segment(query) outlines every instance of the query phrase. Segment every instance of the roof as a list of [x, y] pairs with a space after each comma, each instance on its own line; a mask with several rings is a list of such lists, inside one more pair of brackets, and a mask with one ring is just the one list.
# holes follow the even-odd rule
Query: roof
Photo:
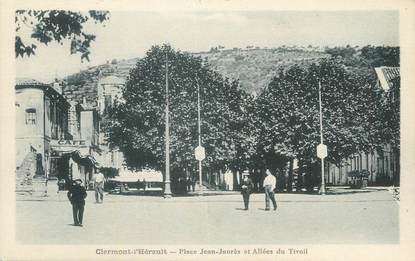
[[16, 86], [42, 86], [46, 87], [50, 85], [47, 84], [34, 79], [30, 78], [16, 78]]
[[110, 85], [121, 85], [125, 84], [125, 80], [121, 78], [114, 76], [106, 76], [108, 77], [100, 78], [102, 79], [98, 82], [101, 84]]
[[384, 66], [380, 67], [376, 67], [375, 70], [376, 73], [380, 84], [380, 87], [386, 91], [390, 89], [392, 85], [392, 81], [397, 78], [400, 77], [400, 67], [389, 67]]
[[70, 104], [63, 96], [63, 95], [56, 90], [50, 85], [52, 84], [47, 84], [31, 78], [16, 78], [15, 89], [16, 90], [30, 88], [39, 89], [44, 91], [44, 93], [50, 97], [55, 97], [63, 104], [69, 108]]

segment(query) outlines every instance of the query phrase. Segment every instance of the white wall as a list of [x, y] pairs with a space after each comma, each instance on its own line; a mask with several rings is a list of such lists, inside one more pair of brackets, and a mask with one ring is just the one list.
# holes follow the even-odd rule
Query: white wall
[[[30, 150], [30, 146], [33, 146], [37, 151], [37, 153], [41, 153], [44, 160], [44, 153], [45, 149], [44, 146], [45, 142], [44, 123], [44, 95], [43, 90], [32, 88], [16, 90], [15, 100], [16, 118], [16, 166], [20, 166], [24, 158]], [[36, 125], [26, 125], [26, 109], [30, 108], [36, 109]]]

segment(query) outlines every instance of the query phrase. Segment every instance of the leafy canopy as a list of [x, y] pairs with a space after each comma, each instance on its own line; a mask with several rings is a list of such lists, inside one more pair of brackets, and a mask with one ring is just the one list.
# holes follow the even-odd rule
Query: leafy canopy
[[[15, 14], [16, 33], [15, 40], [15, 53], [16, 57], [21, 57], [35, 55], [35, 51], [37, 47], [37, 42], [47, 45], [51, 42], [56, 42], [63, 44], [64, 39], [71, 42], [70, 50], [71, 54], [81, 53], [81, 60], [85, 59], [89, 60], [91, 42], [95, 40], [96, 36], [85, 32], [84, 25], [87, 21], [91, 20], [97, 23], [102, 23], [109, 19], [109, 11], [89, 11], [88, 13], [59, 10], [17, 10]], [[23, 37], [27, 30], [30, 35], [29, 40]]]
[[148, 167], [163, 170], [165, 162], [165, 117], [166, 95], [165, 87], [166, 63], [166, 57], [168, 61], [170, 140], [170, 158], [172, 174], [179, 174], [185, 170], [194, 170], [198, 167], [194, 155], [194, 149], [198, 144], [197, 111], [197, 85], [200, 85], [201, 109], [201, 126], [202, 144], [206, 150], [206, 158], [203, 162], [205, 168], [213, 170], [220, 168], [227, 164], [233, 164], [238, 157], [243, 157], [245, 148], [243, 144], [246, 137], [242, 130], [248, 115], [244, 108], [251, 98], [238, 88], [238, 83], [229, 81], [210, 69], [200, 58], [173, 49], [168, 45], [152, 47], [143, 59], [140, 59], [131, 71], [123, 93], [123, 101], [116, 105], [110, 114], [113, 122], [110, 140], [124, 152], [128, 166], [139, 168]]
[[329, 152], [328, 160], [336, 164], [340, 164], [342, 159], [360, 151], [369, 151], [374, 149], [382, 142], [375, 126], [381, 126], [380, 117], [382, 110], [381, 105], [383, 97], [382, 92], [371, 86], [366, 78], [348, 71], [342, 63], [335, 59], [323, 59], [317, 64], [313, 64], [307, 67], [301, 67], [296, 64], [285, 71], [281, 70], [264, 91], [257, 99], [257, 114], [256, 119], [260, 138], [259, 145], [265, 153], [274, 153], [290, 158], [295, 157], [304, 161], [316, 161], [316, 147], [320, 142], [319, 109], [318, 91], [320, 82], [322, 95], [323, 129], [324, 142], [328, 147]]

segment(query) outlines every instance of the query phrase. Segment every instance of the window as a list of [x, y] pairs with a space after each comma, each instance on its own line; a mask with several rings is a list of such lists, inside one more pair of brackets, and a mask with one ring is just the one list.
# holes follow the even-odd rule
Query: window
[[28, 108], [30, 109], [26, 109], [26, 114], [25, 119], [26, 125], [36, 125], [36, 109], [32, 108]]

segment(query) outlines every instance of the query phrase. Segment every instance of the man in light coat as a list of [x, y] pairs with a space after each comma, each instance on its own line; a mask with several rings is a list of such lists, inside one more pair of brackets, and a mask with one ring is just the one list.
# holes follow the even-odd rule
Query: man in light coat
[[268, 211], [270, 210], [270, 206], [269, 201], [271, 199], [275, 211], [277, 209], [277, 205], [274, 194], [274, 190], [276, 186], [276, 180], [275, 176], [272, 175], [269, 169], [267, 169], [266, 172], [266, 176], [264, 180], [263, 185], [265, 192], [265, 201], [266, 205], [265, 210]]
[[94, 184], [95, 196], [96, 203], [103, 203], [103, 198], [104, 186], [105, 178], [101, 171], [98, 170], [93, 177]]

